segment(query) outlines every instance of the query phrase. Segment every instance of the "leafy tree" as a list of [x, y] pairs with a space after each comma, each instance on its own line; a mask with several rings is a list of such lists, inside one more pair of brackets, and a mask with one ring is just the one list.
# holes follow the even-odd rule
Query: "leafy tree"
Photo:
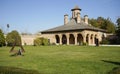
[[96, 19], [91, 18], [93, 19], [89, 19], [89, 23], [93, 26], [99, 28], [104, 29], [108, 32], [111, 33], [115, 33], [115, 28], [116, 30], [114, 23], [108, 18], [106, 19], [102, 17], [99, 17]]
[[97, 20], [92, 18], [93, 19], [89, 19], [89, 22], [92, 26], [100, 28], [99, 27], [99, 26], [97, 22]]
[[18, 46], [19, 45], [21, 45], [21, 37], [17, 31], [15, 30], [7, 34], [6, 39], [8, 47], [9, 46], [13, 46], [14, 44]]
[[116, 34], [119, 38], [120, 36], [120, 18], [118, 18], [116, 22], [117, 23], [117, 27]]
[[0, 28], [0, 47], [4, 46], [5, 44], [5, 39], [4, 34]]
[[120, 44], [120, 18], [118, 18], [116, 22], [117, 23], [117, 27], [116, 34], [118, 38], [117, 39], [117, 43]]
[[[99, 28], [103, 29], [107, 29], [105, 28], [106, 24], [104, 24], [105, 20], [103, 17], [99, 17], [96, 19], [98, 24]], [[103, 26], [105, 27], [102, 27]]]

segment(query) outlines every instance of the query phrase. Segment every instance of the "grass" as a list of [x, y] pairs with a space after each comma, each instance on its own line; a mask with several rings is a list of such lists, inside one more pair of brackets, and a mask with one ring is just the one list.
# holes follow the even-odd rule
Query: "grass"
[[[116, 67], [120, 67], [120, 47], [101, 47], [83, 46], [34, 46], [24, 46], [24, 48], [26, 52], [22, 54], [25, 56], [9, 56], [13, 54], [14, 53], [9, 53], [10, 47], [1, 47], [0, 50], [0, 66], [4, 66], [11, 67], [21, 68], [27, 70], [33, 70], [37, 71], [41, 74], [105, 74], [112, 70], [112, 69]], [[15, 49], [19, 49], [17, 46]]]

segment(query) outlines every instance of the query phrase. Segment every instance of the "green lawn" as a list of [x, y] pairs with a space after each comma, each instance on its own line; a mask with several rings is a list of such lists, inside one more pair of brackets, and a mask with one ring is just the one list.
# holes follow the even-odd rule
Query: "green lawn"
[[[10, 47], [1, 47], [0, 50], [0, 66], [4, 66], [15, 67], [30, 70], [35, 70], [39, 71], [40, 74], [105, 74], [107, 73], [115, 67], [119, 67], [120, 65], [116, 63], [120, 63], [120, 47], [103, 47], [85, 46], [36, 46], [38, 47], [30, 46], [25, 46], [24, 48], [26, 52], [25, 51], [24, 56], [11, 56], [10, 57], [11, 53], [9, 53]], [[17, 49], [18, 49], [18, 47], [14, 48]]]

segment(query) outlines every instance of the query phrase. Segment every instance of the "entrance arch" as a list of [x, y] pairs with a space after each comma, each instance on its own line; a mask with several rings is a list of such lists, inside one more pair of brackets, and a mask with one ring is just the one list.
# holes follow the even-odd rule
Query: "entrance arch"
[[86, 37], [86, 43], [89, 43], [89, 34], [87, 34]]
[[80, 34], [78, 34], [77, 38], [77, 42], [80, 46], [83, 42], [83, 36]]
[[67, 44], [67, 39], [66, 35], [62, 35], [62, 44]]
[[70, 44], [75, 44], [75, 38], [73, 34], [70, 34], [69, 43]]
[[99, 38], [98, 40], [97, 35], [95, 35], [95, 42], [96, 46], [99, 46]]
[[60, 39], [58, 35], [55, 35], [56, 41], [56, 43], [60, 43]]

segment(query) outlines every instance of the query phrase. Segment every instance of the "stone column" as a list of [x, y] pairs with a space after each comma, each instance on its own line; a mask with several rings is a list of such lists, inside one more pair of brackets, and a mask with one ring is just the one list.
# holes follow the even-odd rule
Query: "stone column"
[[88, 45], [91, 45], [91, 38], [90, 40], [91, 36], [89, 33], [88, 38]]
[[95, 36], [93, 34], [92, 40], [94, 46], [95, 44]]
[[70, 38], [69, 33], [66, 34], [67, 40], [67, 45], [69, 45], [69, 36]]
[[59, 34], [60, 41], [60, 45], [62, 45], [62, 36], [63, 35]]
[[77, 45], [77, 33], [74, 34], [75, 40], [75, 45]]

